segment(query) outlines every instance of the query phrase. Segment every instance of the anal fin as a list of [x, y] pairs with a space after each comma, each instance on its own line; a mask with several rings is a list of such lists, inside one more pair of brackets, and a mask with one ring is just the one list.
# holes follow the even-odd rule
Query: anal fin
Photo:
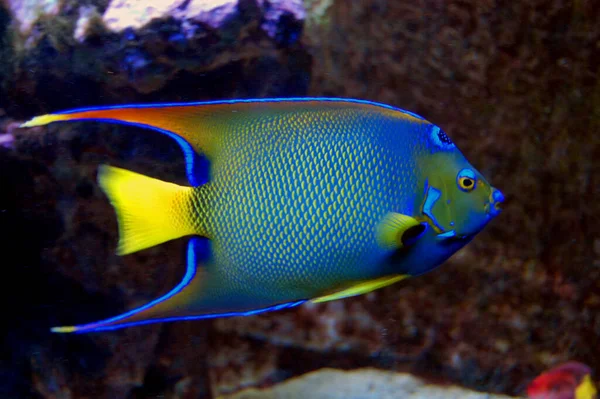
[[82, 325], [72, 326], [53, 327], [50, 331], [58, 333], [66, 333], [73, 332], [78, 333], [98, 331], [111, 330], [129, 326], [145, 324], [161, 321], [164, 319], [177, 318], [185, 315], [190, 307], [192, 307], [195, 295], [201, 287], [203, 273], [198, 265], [197, 254], [201, 250], [200, 246], [207, 244], [207, 240], [196, 237], [192, 237], [189, 241], [187, 251], [187, 266], [185, 276], [178, 285], [166, 294], [159, 298], [149, 303], [138, 308], [114, 317], [100, 321]]
[[348, 287], [323, 296], [312, 299], [312, 303], [319, 303], [365, 294], [383, 287], [390, 285], [407, 278], [411, 276], [408, 275], [394, 275], [377, 278], [375, 279], [358, 282]]
[[115, 317], [83, 325], [54, 327], [50, 331], [57, 333], [82, 333], [114, 330], [126, 327], [169, 321], [207, 319], [211, 318], [237, 316], [245, 316], [298, 306], [307, 301], [301, 300], [275, 304], [262, 304], [253, 306], [249, 301], [236, 297], [236, 292], [231, 292], [227, 295], [217, 295], [226, 291], [228, 287], [219, 287], [218, 284], [223, 282], [218, 280], [215, 287], [214, 270], [211, 274], [212, 265], [200, 259], [200, 254], [207, 253], [208, 239], [193, 236], [189, 241], [187, 251], [187, 266], [185, 276], [179, 284], [165, 295], [140, 307]]

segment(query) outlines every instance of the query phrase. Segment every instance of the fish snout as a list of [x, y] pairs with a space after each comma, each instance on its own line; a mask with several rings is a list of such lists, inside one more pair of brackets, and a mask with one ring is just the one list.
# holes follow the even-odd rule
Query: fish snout
[[491, 216], [495, 216], [501, 212], [501, 208], [500, 205], [505, 201], [505, 197], [500, 190], [496, 189], [497, 188], [492, 188], [492, 189], [489, 200], [489, 205], [488, 212]]

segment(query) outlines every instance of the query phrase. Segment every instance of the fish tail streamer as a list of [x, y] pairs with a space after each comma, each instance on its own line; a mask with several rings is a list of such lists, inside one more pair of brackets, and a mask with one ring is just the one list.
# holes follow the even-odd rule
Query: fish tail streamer
[[99, 168], [98, 179], [99, 185], [105, 193], [116, 211], [119, 229], [119, 240], [117, 251], [119, 255], [129, 254], [147, 248], [184, 236], [201, 233], [194, 222], [193, 211], [193, 188], [166, 182], [113, 166], [103, 165]]

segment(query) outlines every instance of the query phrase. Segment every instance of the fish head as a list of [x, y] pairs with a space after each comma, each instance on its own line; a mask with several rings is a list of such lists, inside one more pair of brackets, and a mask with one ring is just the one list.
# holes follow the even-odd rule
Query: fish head
[[420, 210], [420, 217], [427, 221], [437, 234], [437, 238], [441, 241], [452, 240], [469, 240], [482, 229], [493, 218], [501, 212], [500, 206], [504, 200], [504, 195], [497, 189], [491, 186], [481, 173], [473, 167], [439, 127], [432, 124], [427, 139], [427, 147], [421, 163], [423, 195]]

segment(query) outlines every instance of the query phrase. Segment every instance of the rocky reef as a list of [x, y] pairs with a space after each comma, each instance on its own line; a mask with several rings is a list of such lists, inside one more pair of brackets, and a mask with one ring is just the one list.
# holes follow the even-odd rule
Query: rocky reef
[[[313, 371], [326, 367], [357, 373], [321, 374], [344, 385], [348, 374], [384, 388], [407, 371], [430, 382], [457, 384], [478, 391], [519, 396], [533, 376], [553, 365], [573, 358], [600, 371], [600, 352], [594, 349], [600, 338], [600, 229], [599, 224], [600, 160], [599, 7], [588, 1], [440, 1], [264, 0], [174, 1], [96, 0], [0, 0], [0, 222], [9, 238], [0, 241], [5, 271], [3, 301], [10, 314], [1, 332], [0, 396], [43, 398], [76, 397], [139, 398], [156, 397], [185, 398], [227, 395], [278, 397], [274, 392], [315, 383]], [[144, 326], [110, 333], [83, 335], [52, 335], [48, 326], [97, 320], [147, 302], [173, 287], [183, 275], [183, 241], [176, 241], [122, 258], [114, 254], [117, 230], [113, 211], [94, 181], [98, 164], [111, 163], [174, 182], [184, 182], [181, 150], [169, 138], [136, 129], [95, 124], [60, 125], [28, 130], [17, 130], [18, 122], [36, 114], [73, 107], [140, 102], [164, 102], [303, 95], [362, 98], [391, 104], [416, 112], [443, 127], [475, 166], [508, 196], [504, 212], [483, 233], [438, 270], [365, 296], [253, 317]]]

